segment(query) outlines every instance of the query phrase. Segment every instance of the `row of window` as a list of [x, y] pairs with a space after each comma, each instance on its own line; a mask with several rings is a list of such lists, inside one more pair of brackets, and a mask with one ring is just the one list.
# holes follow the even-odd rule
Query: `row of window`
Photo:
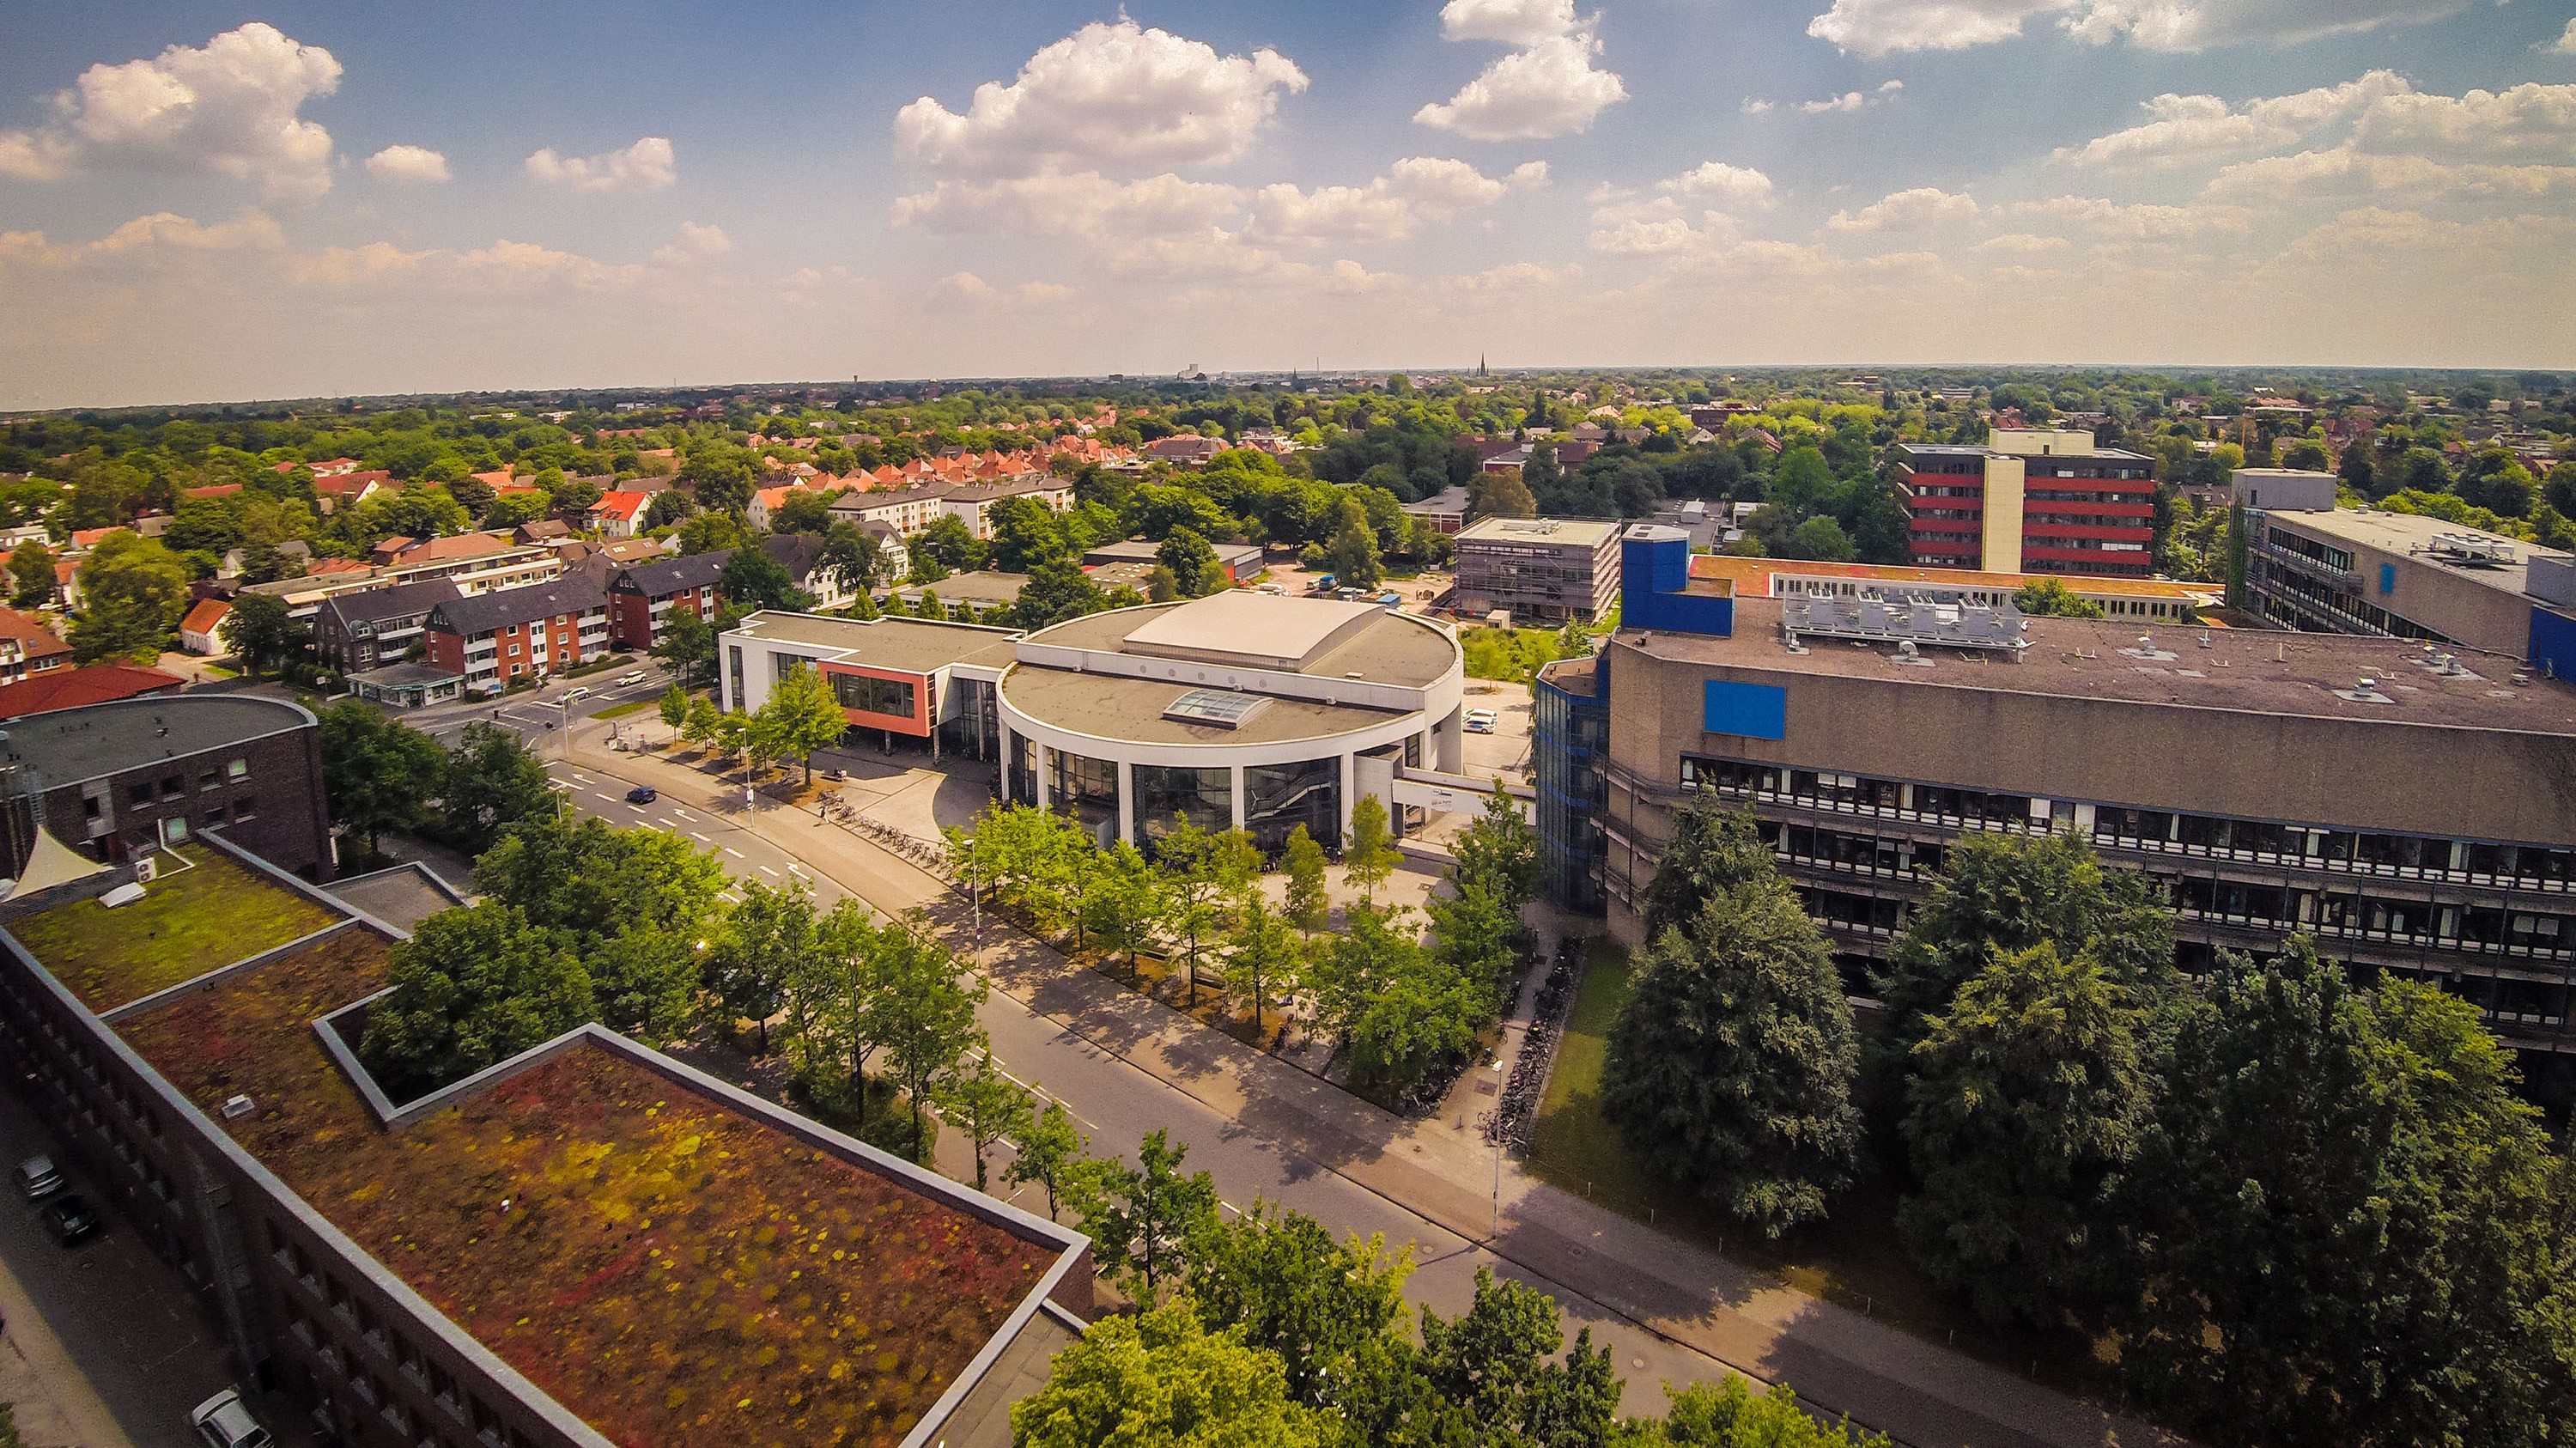
[[[2576, 849], [2353, 830], [2101, 805], [2093, 808], [2092, 838], [2099, 845], [2127, 850], [2206, 856], [2330, 871], [2564, 891], [2576, 887]], [[1933, 823], [1991, 828], [2058, 828], [2075, 824], [2077, 806], [2071, 802], [1686, 755], [1680, 759], [1681, 787], [1769, 797], [1810, 807], [1921, 819]]]
[[408, 1338], [397, 1334], [333, 1272], [317, 1264], [298, 1242], [273, 1221], [265, 1223], [270, 1257], [302, 1286], [307, 1297], [365, 1351], [342, 1340], [325, 1321], [306, 1314], [302, 1301], [283, 1291], [277, 1297], [278, 1320], [328, 1373], [313, 1375], [312, 1396], [334, 1407], [343, 1388], [368, 1412], [374, 1412], [406, 1442], [440, 1446], [449, 1442], [397, 1400], [371, 1363], [387, 1364], [486, 1448], [526, 1448], [526, 1439]]
[[2271, 548], [2317, 562], [2337, 571], [2348, 573], [2354, 569], [2355, 557], [2352, 552], [2274, 526], [2267, 529], [2264, 542]]

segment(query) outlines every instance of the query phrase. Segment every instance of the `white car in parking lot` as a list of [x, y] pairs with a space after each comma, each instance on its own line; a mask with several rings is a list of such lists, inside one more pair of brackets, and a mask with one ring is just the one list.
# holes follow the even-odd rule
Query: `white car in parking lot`
[[1492, 733], [1496, 731], [1498, 716], [1494, 709], [1478, 707], [1464, 712], [1464, 726], [1467, 732]]

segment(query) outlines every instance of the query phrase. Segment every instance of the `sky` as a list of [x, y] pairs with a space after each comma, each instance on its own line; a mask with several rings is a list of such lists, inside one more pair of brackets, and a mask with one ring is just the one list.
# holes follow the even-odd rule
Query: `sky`
[[0, 408], [132, 405], [419, 391], [1236, 370], [1954, 362], [2576, 368], [2576, 4], [2568, 0], [1739, 0], [1304, 0], [1300, 3], [683, 3], [59, 4], [0, 3]]

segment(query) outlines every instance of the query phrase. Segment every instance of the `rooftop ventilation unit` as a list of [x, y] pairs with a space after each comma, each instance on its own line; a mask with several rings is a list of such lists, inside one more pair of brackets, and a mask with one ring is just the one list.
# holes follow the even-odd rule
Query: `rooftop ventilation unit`
[[2518, 561], [2517, 545], [2511, 541], [2485, 534], [2463, 531], [2440, 533], [2412, 551], [2439, 561], [2464, 567], [2487, 568], [2512, 566]]
[[2017, 660], [2030, 643], [2022, 635], [2022, 615], [2008, 603], [1989, 607], [1963, 605], [1952, 599], [1920, 599], [1893, 594], [1885, 600], [1808, 595], [1783, 598], [1783, 640], [1791, 644], [1818, 638], [1847, 640], [1859, 645], [1911, 643], [1915, 648], [2000, 649]]

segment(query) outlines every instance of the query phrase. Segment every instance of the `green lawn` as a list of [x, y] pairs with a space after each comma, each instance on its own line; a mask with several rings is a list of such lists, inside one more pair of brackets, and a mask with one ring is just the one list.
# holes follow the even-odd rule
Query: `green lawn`
[[13, 923], [10, 930], [32, 954], [95, 1010], [108, 1010], [326, 927], [339, 918], [318, 905], [269, 882], [207, 848], [190, 845], [176, 851], [196, 867], [166, 874], [146, 886], [143, 900], [111, 910], [92, 899], [59, 906]]
[[1994, 1331], [1925, 1277], [1905, 1254], [1894, 1229], [1897, 1189], [1882, 1179], [1871, 1179], [1836, 1199], [1831, 1220], [1774, 1243], [1722, 1216], [1643, 1167], [1601, 1111], [1600, 1086], [1608, 1034], [1630, 987], [1631, 963], [1623, 950], [1596, 939], [1541, 1106], [1526, 1167], [1559, 1188], [1726, 1255], [1731, 1261], [1770, 1271], [1791, 1285], [2017, 1372], [2037, 1361], [2041, 1379], [2072, 1392], [2097, 1389], [2102, 1378], [2084, 1343], [2070, 1335]]
[[659, 698], [634, 700], [597, 711], [592, 717], [598, 719], [622, 719], [645, 711], [659, 709], [660, 702]]

